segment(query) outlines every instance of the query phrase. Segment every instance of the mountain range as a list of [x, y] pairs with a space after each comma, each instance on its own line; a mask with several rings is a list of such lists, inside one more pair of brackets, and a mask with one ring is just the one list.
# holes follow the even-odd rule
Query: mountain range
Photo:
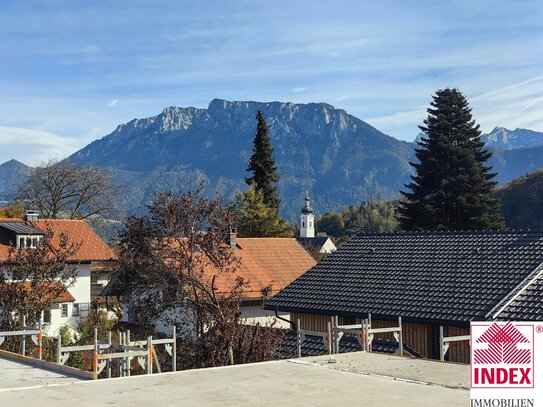
[[[270, 135], [281, 180], [279, 184], [283, 215], [290, 219], [297, 217], [307, 189], [313, 198], [313, 205], [319, 214], [378, 196], [385, 199], [395, 197], [409, 179], [412, 169], [409, 162], [415, 159], [414, 150], [416, 144], [395, 139], [342, 110], [323, 103], [300, 104], [276, 102], [234, 102], [216, 99], [209, 104], [208, 109], [168, 107], [159, 115], [143, 119], [136, 119], [118, 126], [112, 133], [90, 144], [67, 158], [77, 164], [95, 165], [109, 172], [114, 182], [125, 186], [126, 195], [123, 200], [128, 212], [137, 212], [150, 198], [153, 192], [197, 187], [203, 183], [209, 196], [220, 195], [230, 200], [234, 198], [236, 192], [245, 188], [246, 167], [252, 151], [252, 142], [256, 129], [256, 111], [260, 109], [271, 128]], [[482, 137], [494, 154], [491, 163], [499, 174], [498, 179], [502, 184], [528, 172], [543, 167], [543, 134], [523, 129], [509, 130], [498, 127]], [[0, 166], [0, 198], [8, 199], [13, 189], [13, 178], [20, 179], [29, 168], [20, 163], [10, 161]]]
[[493, 150], [497, 149], [508, 150], [536, 147], [543, 145], [543, 133], [525, 129], [518, 128], [514, 130], [510, 130], [503, 127], [495, 127], [491, 132], [483, 135], [481, 140], [485, 142], [487, 147]]
[[0, 202], [4, 200], [10, 200], [20, 182], [26, 178], [30, 172], [31, 168], [20, 162], [12, 159], [0, 165]]

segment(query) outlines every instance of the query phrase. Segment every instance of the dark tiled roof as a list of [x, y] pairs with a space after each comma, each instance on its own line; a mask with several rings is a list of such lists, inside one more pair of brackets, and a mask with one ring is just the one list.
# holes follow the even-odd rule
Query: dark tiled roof
[[24, 222], [0, 222], [0, 228], [4, 228], [9, 230], [17, 234], [34, 235], [42, 235], [45, 233], [41, 230], [33, 227]]
[[497, 319], [504, 320], [530, 320], [539, 321], [543, 320], [543, 277], [539, 277], [535, 282], [531, 284], [514, 299], [510, 304], [505, 307], [503, 311], [498, 314]]
[[443, 322], [463, 324], [471, 320], [487, 319], [486, 315], [502, 301], [512, 295], [543, 261], [543, 233], [526, 231], [484, 232], [408, 232], [377, 234], [361, 234], [303, 275], [267, 302], [266, 308], [294, 312], [331, 315], [364, 316], [371, 312], [375, 317], [394, 317], [401, 316], [409, 320]]

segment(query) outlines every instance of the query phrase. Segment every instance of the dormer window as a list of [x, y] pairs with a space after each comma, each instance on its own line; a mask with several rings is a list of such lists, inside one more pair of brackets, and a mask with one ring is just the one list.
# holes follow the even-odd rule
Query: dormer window
[[2, 229], [2, 234], [6, 236], [6, 244], [11, 242], [14, 243], [17, 248], [37, 248], [43, 242], [44, 236], [44, 232], [29, 223], [22, 221], [2, 220], [4, 221], [0, 221], [0, 229]]
[[17, 238], [17, 248], [37, 248], [43, 241], [43, 236], [32, 236], [18, 235]]

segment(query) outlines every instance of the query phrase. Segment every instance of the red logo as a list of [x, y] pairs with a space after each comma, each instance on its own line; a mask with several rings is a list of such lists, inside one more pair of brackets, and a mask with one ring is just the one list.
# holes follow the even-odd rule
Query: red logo
[[533, 326], [525, 323], [515, 323], [509, 322], [501, 324], [495, 322], [486, 324], [480, 323], [472, 324], [472, 336], [471, 381], [472, 387], [533, 387]]
[[505, 326], [501, 327], [495, 322], [477, 339], [476, 343], [488, 343], [488, 349], [474, 349], [474, 359], [473, 363], [480, 364], [527, 364], [531, 363], [532, 356], [531, 349], [519, 349], [518, 344], [529, 343], [528, 339], [509, 321]]

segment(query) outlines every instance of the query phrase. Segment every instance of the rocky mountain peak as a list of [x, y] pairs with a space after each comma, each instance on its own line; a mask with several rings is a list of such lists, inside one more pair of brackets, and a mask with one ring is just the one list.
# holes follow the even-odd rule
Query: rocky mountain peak
[[481, 138], [489, 148], [497, 148], [507, 150], [536, 147], [543, 145], [543, 133], [525, 129], [518, 128], [514, 130], [510, 130], [504, 127], [495, 127], [490, 133], [481, 135]]

